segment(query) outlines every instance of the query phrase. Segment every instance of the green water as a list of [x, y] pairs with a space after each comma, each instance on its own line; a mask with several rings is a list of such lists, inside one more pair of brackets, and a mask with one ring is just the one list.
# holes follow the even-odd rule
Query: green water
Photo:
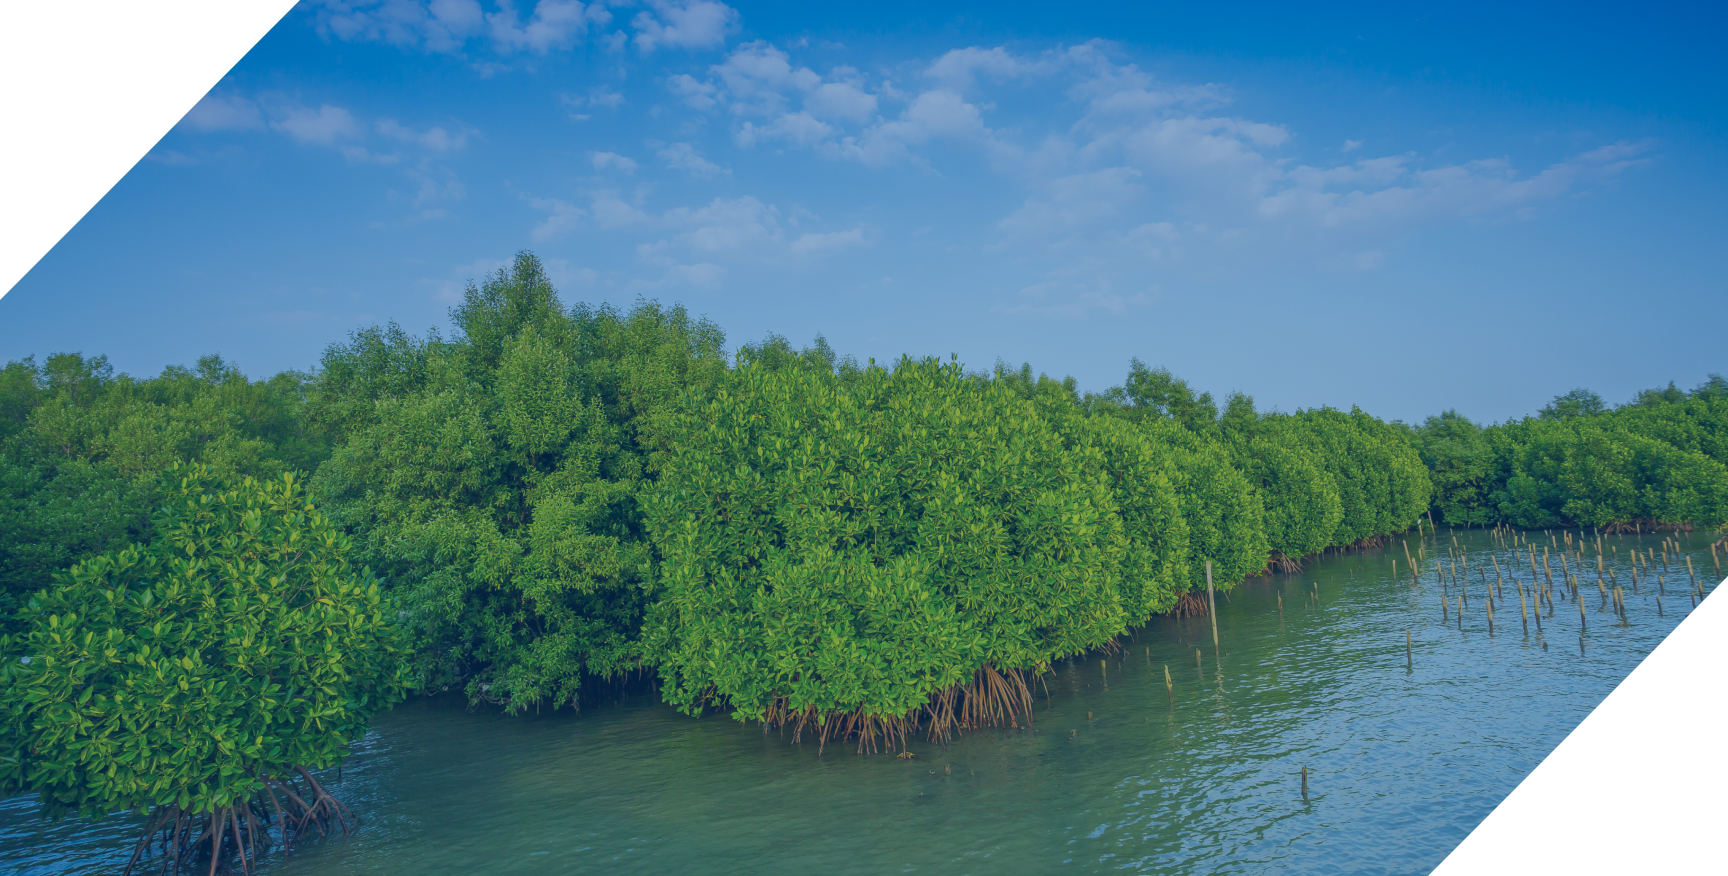
[[[1657, 537], [1609, 539], [1620, 551], [1610, 565], [1627, 591], [1627, 622], [1598, 604], [1593, 572], [1584, 578], [1588, 631], [1581, 639], [1577, 606], [1555, 595], [1555, 614], [1525, 635], [1509, 582], [1489, 636], [1477, 572], [1493, 544], [1482, 532], [1456, 534], [1473, 555], [1468, 610], [1444, 625], [1432, 560], [1453, 535], [1443, 532], [1419, 587], [1411, 583], [1401, 547], [1321, 558], [1299, 575], [1250, 580], [1218, 605], [1219, 654], [1214, 654], [1208, 619], [1159, 620], [1135, 632], [1118, 655], [1071, 660], [1045, 679], [1034, 729], [973, 732], [946, 747], [915, 743], [911, 760], [801, 744], [713, 714], [699, 720], [676, 714], [643, 689], [571, 714], [507, 718], [446, 701], [418, 700], [381, 717], [333, 787], [365, 820], [357, 831], [270, 855], [259, 872], [271, 874], [673, 873], [831, 874], [1196, 873], [1424, 873], [1436, 865], [1690, 610], [1684, 561], [1664, 576], [1664, 614], [1657, 613], [1654, 579], [1632, 594], [1627, 551], [1658, 546]], [[28, 798], [0, 802], [0, 871], [33, 874], [116, 874], [130, 850], [135, 820], [125, 817], [41, 825]], [[1686, 545], [1700, 574], [1712, 569], [1707, 539], [1698, 534]], [[1166, 665], [1174, 681], [1174, 704], [1163, 683]], [[1301, 795], [1301, 768], [1309, 769], [1308, 797]]]

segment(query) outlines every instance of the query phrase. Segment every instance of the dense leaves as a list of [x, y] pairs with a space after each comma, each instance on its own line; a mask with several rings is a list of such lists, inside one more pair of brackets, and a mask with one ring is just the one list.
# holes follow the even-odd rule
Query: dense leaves
[[1411, 437], [1435, 477], [1435, 510], [1448, 524], [1470, 526], [1506, 524], [1522, 527], [1573, 526], [1619, 528], [1691, 525], [1718, 527], [1728, 522], [1728, 380], [1715, 376], [1689, 393], [1670, 387], [1642, 392], [1629, 404], [1609, 409], [1596, 394], [1579, 389], [1558, 397], [1536, 417], [1481, 427], [1450, 411], [1427, 420]]
[[1099, 447], [1083, 439], [1066, 444], [1033, 407], [1002, 386], [967, 380], [958, 367], [905, 359], [895, 369], [868, 368], [849, 389], [813, 370], [742, 367], [709, 404], [681, 419], [676, 447], [647, 503], [649, 524], [663, 553], [662, 597], [652, 612], [648, 636], [671, 702], [693, 711], [712, 698], [727, 702], [740, 718], [762, 718], [780, 698], [793, 710], [903, 715], [938, 691], [965, 683], [977, 668], [1032, 669], [1105, 642], [1128, 624], [1121, 575], [1126, 543]]
[[678, 310], [643, 302], [629, 312], [561, 306], [538, 261], [525, 254], [466, 295], [452, 315], [459, 334], [452, 341], [413, 339], [395, 327], [362, 331], [328, 351], [313, 393], [309, 419], [347, 434], [315, 478], [316, 489], [361, 539], [365, 557], [405, 602], [424, 686], [465, 685], [470, 697], [506, 703], [512, 709], [574, 701], [585, 673], [610, 674], [642, 663], [637, 634], [657, 578], [637, 499], [667, 445], [666, 418], [684, 395], [715, 381], [725, 369], [719, 330]]
[[54, 574], [95, 553], [149, 538], [150, 513], [163, 499], [158, 472], [175, 462], [199, 462], [228, 475], [268, 477], [287, 469], [311, 470], [324, 457], [326, 442], [301, 426], [306, 375], [286, 371], [266, 381], [251, 381], [217, 355], [202, 358], [195, 369], [171, 367], [149, 380], [114, 375], [105, 358], [57, 353], [40, 365], [32, 358], [8, 363], [0, 372], [0, 624], [9, 623], [23, 597], [47, 585]]
[[262, 779], [335, 764], [373, 715], [400, 697], [405, 679], [404, 649], [376, 578], [345, 560], [349, 540], [316, 509], [295, 477], [232, 483], [201, 466], [170, 468], [170, 500], [155, 518], [153, 541], [103, 553], [74, 565], [54, 586], [34, 595], [19, 614], [26, 633], [5, 642], [0, 721], [7, 756], [0, 758], [0, 793], [37, 792], [46, 813], [98, 813], [163, 806], [205, 813], [249, 799], [264, 787]]

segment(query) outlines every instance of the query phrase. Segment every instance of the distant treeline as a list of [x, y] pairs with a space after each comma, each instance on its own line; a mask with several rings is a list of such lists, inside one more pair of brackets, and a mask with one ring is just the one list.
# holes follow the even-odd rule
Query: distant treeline
[[328, 349], [318, 370], [251, 382], [216, 356], [144, 381], [113, 375], [103, 359], [67, 354], [9, 363], [0, 375], [0, 587], [6, 611], [80, 557], [147, 538], [151, 511], [166, 493], [158, 473], [176, 461], [198, 462], [225, 476], [310, 471], [312, 492], [398, 602], [417, 655], [419, 684], [517, 708], [573, 702], [584, 677], [652, 667], [669, 701], [692, 712], [712, 705], [823, 736], [880, 736], [1022, 720], [1027, 678], [1054, 660], [1100, 647], [1156, 614], [1202, 608], [1209, 562], [1218, 589], [1331, 548], [1372, 544], [1436, 517], [1454, 525], [1721, 525], [1728, 517], [1728, 403], [1720, 377], [1688, 395], [1669, 388], [1612, 411], [1584, 392], [1562, 397], [1538, 418], [1483, 429], [1450, 412], [1415, 428], [1337, 409], [1262, 414], [1240, 393], [1219, 405], [1169, 373], [1134, 363], [1124, 385], [1100, 394], [1000, 364], [986, 373], [931, 359], [879, 364], [839, 357], [821, 340], [800, 351], [778, 336], [728, 353], [720, 329], [676, 307], [564, 307], [531, 254], [473, 287], [453, 313], [454, 336], [412, 337], [394, 325], [364, 329]]
[[1432, 476], [1436, 516], [1454, 526], [1581, 527], [1608, 530], [1651, 529], [1676, 525], [1715, 528], [1728, 521], [1728, 379], [1713, 375], [1689, 393], [1675, 387], [1641, 392], [1629, 403], [1610, 409], [1596, 393], [1581, 388], [1556, 398], [1535, 417], [1482, 427], [1451, 411], [1430, 418], [1409, 432]]

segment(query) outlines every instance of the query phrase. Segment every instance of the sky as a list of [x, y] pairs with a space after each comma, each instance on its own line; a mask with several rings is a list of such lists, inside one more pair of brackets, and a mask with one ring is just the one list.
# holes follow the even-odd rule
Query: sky
[[1728, 319], [1721, 13], [1700, 7], [1452, 4], [1433, 12], [1360, 5], [874, 3], [868, 6], [663, 0], [641, 3], [307, 0], [290, 12], [0, 303], [0, 361], [64, 351], [107, 355], [117, 370], [143, 377], [216, 351], [255, 377], [316, 366], [323, 349], [360, 327], [394, 320], [415, 333], [443, 330], [463, 290], [526, 249], [544, 260], [565, 302], [680, 304], [720, 325], [732, 347], [777, 333], [802, 346], [818, 336], [859, 359], [952, 354], [974, 369], [1003, 360], [1100, 390], [1121, 383], [1132, 358], [1170, 369], [1202, 391], [1250, 393], [1263, 410], [1336, 405], [1412, 422], [1449, 408], [1482, 422], [1525, 415], [1580, 385], [1616, 402], [1673, 380], [1685, 389], [1728, 367], [1717, 342]]

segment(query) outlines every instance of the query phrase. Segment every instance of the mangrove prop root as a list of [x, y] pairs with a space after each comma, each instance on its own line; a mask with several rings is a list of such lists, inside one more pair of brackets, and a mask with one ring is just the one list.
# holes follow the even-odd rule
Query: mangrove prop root
[[1292, 558], [1280, 552], [1274, 551], [1269, 557], [1265, 568], [1258, 573], [1256, 577], [1264, 577], [1274, 573], [1291, 574], [1297, 574], [1303, 569], [1301, 558]]
[[253, 874], [259, 856], [272, 846], [271, 826], [280, 825], [284, 845], [290, 845], [311, 829], [325, 836], [333, 826], [348, 832], [350, 821], [356, 820], [352, 811], [328, 792], [306, 769], [296, 769], [291, 777], [253, 774], [262, 787], [254, 797], [211, 812], [193, 813], [171, 804], [154, 807], [146, 818], [145, 827], [122, 874], [131, 876], [143, 859], [154, 852], [162, 858], [157, 873], [180, 873], [183, 867], [192, 867], [211, 876], [220, 873]]
[[814, 706], [794, 709], [787, 697], [776, 698], [764, 712], [764, 729], [791, 730], [793, 743], [801, 743], [804, 732], [812, 732], [822, 749], [829, 743], [855, 739], [859, 754], [899, 748], [903, 753], [911, 738], [923, 729], [932, 743], [944, 744], [962, 731], [988, 727], [1031, 726], [1034, 700], [1028, 672], [1018, 670], [1000, 671], [987, 665], [976, 670], [970, 682], [933, 693], [923, 707], [904, 715], [872, 715], [861, 709], [822, 713]]
[[1169, 614], [1174, 617], [1179, 618], [1190, 616], [1205, 616], [1207, 612], [1207, 604], [1204, 594], [1193, 592], [1184, 592], [1179, 597], [1174, 607], [1170, 610]]

